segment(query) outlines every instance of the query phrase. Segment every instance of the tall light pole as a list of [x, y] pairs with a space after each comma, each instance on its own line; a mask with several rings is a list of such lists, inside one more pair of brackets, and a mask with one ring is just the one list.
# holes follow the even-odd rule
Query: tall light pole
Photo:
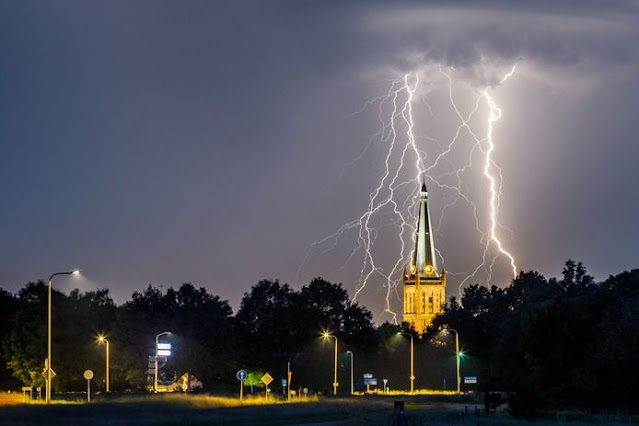
[[324, 332], [323, 335], [326, 338], [334, 338], [335, 340], [334, 361], [334, 380], [333, 384], [334, 392], [334, 396], [338, 395], [337, 394], [338, 383], [337, 378], [337, 373], [338, 351], [338, 341], [337, 336], [327, 333], [329, 332]]
[[457, 387], [457, 394], [461, 393], [460, 390], [461, 379], [460, 374], [460, 362], [459, 339], [459, 334], [457, 330], [449, 328], [445, 328], [444, 330], [450, 332], [454, 332], [455, 334], [456, 357], [456, 365]]
[[403, 332], [398, 332], [398, 334], [403, 335], [409, 336], [411, 340], [410, 353], [410, 362], [411, 366], [410, 377], [410, 392], [413, 393], [414, 391], [414, 378], [415, 380], [414, 371], [414, 337], [412, 334]]
[[172, 333], [167, 331], [165, 332], [159, 333], [156, 337], [155, 356], [155, 360], [154, 358], [155, 363], [154, 382], [154, 392], [157, 393], [158, 385], [158, 353], [159, 337], [170, 334]]
[[350, 354], [351, 362], [351, 395], [354, 395], [354, 384], [353, 367], [353, 363], [354, 355], [352, 351], [349, 350], [345, 353]]
[[106, 371], [105, 380], [106, 392], [109, 393], [110, 391], [109, 378], [110, 374], [109, 369], [110, 355], [110, 351], [109, 340], [103, 335], [99, 335], [98, 337], [98, 341], [100, 344], [105, 343], [106, 345]]
[[47, 349], [46, 382], [45, 399], [47, 404], [49, 404], [51, 400], [51, 391], [52, 369], [51, 339], [52, 309], [52, 278], [58, 275], [79, 275], [79, 269], [67, 272], [58, 272], [51, 275], [48, 281], [48, 322]]

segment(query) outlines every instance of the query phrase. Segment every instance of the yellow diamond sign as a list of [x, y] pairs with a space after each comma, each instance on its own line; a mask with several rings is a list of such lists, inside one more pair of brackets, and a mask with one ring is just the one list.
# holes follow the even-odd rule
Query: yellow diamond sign
[[268, 372], [261, 377], [261, 381], [267, 386], [273, 381], [273, 378]]

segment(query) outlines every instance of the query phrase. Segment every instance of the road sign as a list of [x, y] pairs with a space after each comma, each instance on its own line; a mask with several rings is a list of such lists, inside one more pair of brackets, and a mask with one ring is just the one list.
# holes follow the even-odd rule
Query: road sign
[[[48, 369], [45, 369], [42, 374], [42, 376], [46, 379], [44, 380], [48, 379]], [[56, 376], [55, 370], [51, 369], [51, 379], [55, 378]]]
[[365, 378], [364, 380], [364, 384], [366, 385], [377, 386], [377, 378]]
[[160, 356], [171, 356], [171, 351], [169, 350], [162, 349], [158, 349], [157, 351], [157, 355]]
[[370, 373], [366, 373], [363, 375], [364, 379], [368, 379], [373, 378], [373, 375]]
[[464, 376], [464, 383], [467, 384], [477, 384], [477, 376]]
[[287, 379], [281, 379], [282, 385], [284, 387], [288, 386], [287, 385]]
[[238, 370], [236, 374], [236, 378], [241, 381], [243, 381], [247, 379], [248, 375], [246, 371], [244, 370]]
[[266, 373], [262, 376], [261, 381], [267, 386], [273, 381], [273, 377], [268, 373]]
[[88, 369], [84, 371], [83, 375], [84, 377], [87, 381], [87, 401], [90, 402], [91, 400], [90, 382], [94, 375], [93, 371]]
[[158, 343], [157, 348], [157, 349], [164, 350], [170, 350], [171, 348], [171, 344], [169, 343]]

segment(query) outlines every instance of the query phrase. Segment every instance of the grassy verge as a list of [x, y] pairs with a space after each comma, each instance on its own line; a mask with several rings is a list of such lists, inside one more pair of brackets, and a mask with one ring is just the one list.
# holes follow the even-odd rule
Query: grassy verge
[[216, 396], [175, 394], [157, 395], [142, 395], [110, 394], [108, 398], [100, 394], [93, 403], [82, 402], [82, 394], [66, 395], [71, 401], [57, 400], [50, 406], [39, 403], [22, 403], [22, 394], [10, 394], [5, 398], [11, 401], [0, 402], [0, 425], [35, 424], [44, 425], [61, 424], [114, 425], [196, 425], [213, 424], [236, 425], [275, 425], [308, 424], [365, 425], [370, 426], [391, 424], [395, 399], [404, 401], [406, 419], [410, 425], [444, 425], [448, 424], [498, 426], [536, 426], [551, 425], [555, 426], [626, 425], [639, 424], [639, 417], [612, 415], [593, 416], [586, 413], [561, 413], [556, 420], [528, 422], [511, 418], [502, 413], [496, 413], [486, 417], [476, 408], [475, 401], [458, 397], [406, 395], [388, 396], [360, 396], [349, 398], [311, 398], [291, 403], [274, 399], [267, 402], [261, 397], [246, 398], [242, 403], [236, 398]]

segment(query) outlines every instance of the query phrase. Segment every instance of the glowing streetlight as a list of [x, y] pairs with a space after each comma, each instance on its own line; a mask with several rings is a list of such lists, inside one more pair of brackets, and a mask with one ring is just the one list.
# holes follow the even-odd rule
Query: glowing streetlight
[[446, 327], [442, 331], [453, 332], [455, 333], [456, 357], [456, 364], [457, 386], [457, 394], [461, 393], [460, 390], [461, 379], [460, 374], [460, 357], [464, 354], [459, 351], [459, 334], [457, 330]]
[[160, 350], [159, 345], [159, 337], [170, 334], [172, 333], [167, 331], [160, 333], [156, 336], [155, 358], [155, 362], [154, 383], [154, 392], [157, 393], [158, 385], [158, 356], [166, 354], [166, 355], [170, 355], [170, 351], [166, 352], [165, 349]]
[[338, 384], [337, 377], [337, 370], [338, 348], [338, 341], [337, 336], [330, 334], [329, 333], [325, 331], [323, 334], [324, 338], [334, 338], [335, 340], [335, 346], [334, 367], [334, 380], [333, 384], [334, 390], [334, 394], [336, 397], [337, 393]]
[[106, 392], [108, 393], [110, 392], [109, 377], [110, 373], [109, 372], [109, 363], [110, 351], [109, 340], [103, 335], [97, 335], [97, 340], [99, 344], [105, 343], [106, 345], [106, 374], [105, 378], [106, 388]]
[[52, 294], [52, 278], [58, 275], [77, 275], [80, 273], [79, 269], [67, 272], [58, 272], [51, 275], [48, 281], [48, 318], [47, 341], [47, 349], [46, 382], [45, 399], [47, 404], [49, 404], [51, 400], [51, 391], [52, 369], [51, 340], [52, 308], [51, 310]]
[[351, 395], [354, 395], [354, 384], [353, 367], [353, 363], [354, 355], [352, 351], [349, 350], [345, 353], [350, 354], [351, 362]]
[[410, 337], [411, 341], [411, 345], [410, 349], [411, 353], [410, 358], [411, 369], [410, 374], [410, 392], [413, 393], [414, 391], [414, 378], [415, 380], [414, 371], [414, 337], [412, 334], [403, 332], [398, 332], [399, 335], [405, 335]]

